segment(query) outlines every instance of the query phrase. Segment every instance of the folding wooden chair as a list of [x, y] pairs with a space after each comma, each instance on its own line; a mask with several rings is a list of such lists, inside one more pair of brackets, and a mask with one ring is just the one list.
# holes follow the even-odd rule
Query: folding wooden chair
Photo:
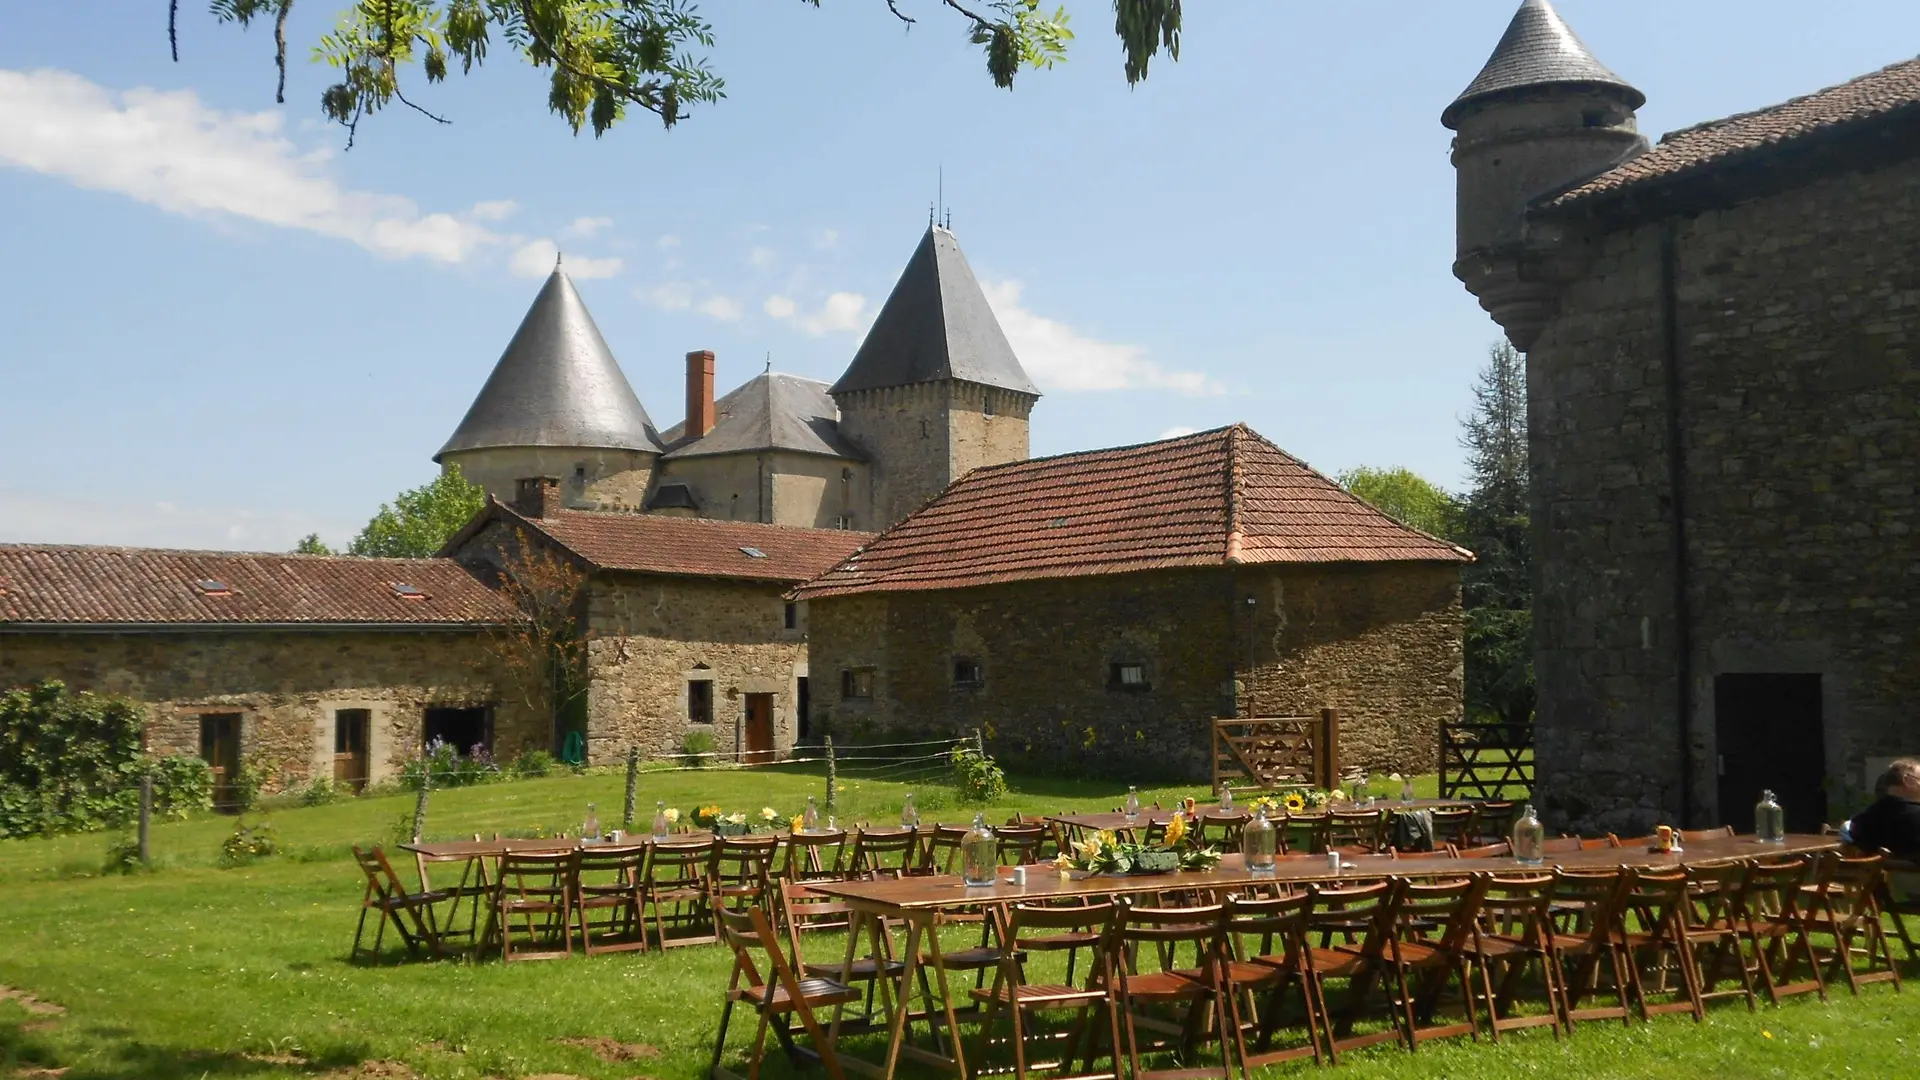
[[[503, 961], [547, 959], [572, 956], [573, 926], [572, 900], [576, 852], [507, 852], [501, 857], [490, 924], [499, 941]], [[513, 921], [518, 915], [526, 937], [517, 944]]]
[[878, 877], [899, 878], [918, 863], [919, 839], [918, 830], [903, 828], [872, 829], [862, 826], [856, 829], [847, 871], [850, 876], [867, 879]]
[[917, 874], [957, 874], [960, 862], [962, 845], [967, 835], [971, 831], [970, 826], [936, 824], [922, 846], [919, 860], [911, 872]]
[[[732, 911], [716, 900], [711, 914], [719, 936], [733, 952], [735, 960], [726, 993], [709, 1072], [713, 1080], [758, 1080], [767, 1035], [771, 1029], [792, 1056], [817, 1058], [833, 1080], [845, 1080], [845, 1073], [815, 1012], [859, 1000], [861, 992], [826, 977], [799, 978], [784, 953], [764, 910], [756, 906], [745, 911]], [[744, 1078], [723, 1066], [728, 1029], [735, 1007], [743, 1004], [759, 1018]], [[803, 1051], [793, 1043], [790, 1019], [796, 1016], [811, 1045]]]
[[[1697, 1022], [1704, 1019], [1704, 1008], [1685, 922], [1689, 903], [1687, 874], [1682, 870], [1660, 871], [1629, 869], [1626, 873], [1627, 883], [1615, 912], [1614, 933], [1627, 965], [1632, 993], [1644, 1020], [1663, 1013], [1690, 1012]], [[1651, 1002], [1643, 973], [1643, 957], [1651, 960], [1659, 981], [1653, 992], [1672, 994], [1670, 1001]], [[1671, 973], [1680, 976], [1681, 986], [1673, 990], [1666, 984]]]
[[[1306, 934], [1320, 933], [1322, 945], [1310, 945], [1304, 955], [1315, 1006], [1324, 1023], [1323, 1036], [1329, 1063], [1337, 1064], [1340, 1051], [1401, 1039], [1399, 1025], [1390, 1021], [1384, 1031], [1355, 1035], [1352, 1030], [1377, 980], [1381, 986], [1388, 940], [1392, 933], [1393, 907], [1399, 881], [1379, 881], [1368, 884], [1340, 887], [1310, 886]], [[1348, 979], [1344, 1005], [1337, 1014], [1328, 1003], [1324, 986], [1327, 978]], [[1337, 946], [1330, 942], [1335, 932], [1349, 940]]]
[[[1395, 978], [1400, 1006], [1398, 1016], [1409, 1051], [1425, 1040], [1466, 1035], [1477, 1038], [1469, 943], [1473, 937], [1486, 878], [1478, 877], [1443, 882], [1404, 881], [1392, 909], [1392, 931], [1386, 958]], [[1464, 1016], [1458, 1021], [1436, 1022], [1439, 1001], [1451, 980], [1459, 990]]]
[[1879, 892], [1878, 903], [1905, 949], [1909, 962], [1920, 960], [1914, 941], [1905, 923], [1908, 916], [1920, 916], [1920, 866], [1910, 861], [1886, 858], [1884, 863], [1885, 871]]
[[[1479, 976], [1477, 991], [1488, 1019], [1492, 1037], [1497, 1044], [1503, 1031], [1550, 1025], [1557, 1040], [1562, 1036], [1561, 996], [1557, 981], [1558, 969], [1553, 957], [1551, 901], [1555, 880], [1551, 874], [1534, 875], [1490, 878], [1480, 901], [1480, 914], [1464, 951], [1473, 960]], [[1543, 992], [1544, 1013], [1518, 1015], [1513, 1009], [1529, 966], [1537, 967]]]
[[[1554, 978], [1562, 993], [1561, 1018], [1570, 1032], [1575, 1021], [1617, 1019], [1624, 1025], [1630, 1023], [1631, 1011], [1627, 1000], [1629, 977], [1615, 930], [1616, 915], [1626, 888], [1626, 873], [1610, 871], [1599, 874], [1556, 872], [1551, 907]], [[1598, 994], [1603, 965], [1611, 980], [1615, 1004], [1579, 1006], [1586, 993]]]
[[1462, 859], [1502, 858], [1511, 856], [1511, 845], [1506, 841], [1462, 848], [1449, 844], [1446, 850], [1451, 857]]
[[376, 939], [368, 953], [377, 961], [387, 924], [391, 923], [401, 938], [409, 955], [418, 956], [424, 947], [435, 957], [441, 956], [441, 936], [435, 920], [435, 905], [451, 898], [448, 892], [428, 890], [407, 892], [392, 868], [383, 849], [378, 846], [367, 852], [355, 845], [352, 849], [354, 857], [367, 880], [361, 911], [350, 955], [352, 961], [359, 958], [364, 927], [369, 911], [378, 912]]
[[1512, 827], [1518, 815], [1519, 805], [1511, 801], [1484, 801], [1475, 804], [1474, 828], [1476, 832], [1475, 839], [1481, 843], [1491, 843], [1510, 839]]
[[711, 861], [705, 878], [710, 901], [736, 908], [759, 907], [766, 911], [778, 910], [778, 899], [775, 893], [773, 867], [779, 853], [780, 837], [719, 837], [710, 851]]
[[663, 949], [687, 945], [710, 943], [716, 940], [716, 930], [711, 926], [709, 890], [707, 878], [716, 842], [714, 838], [658, 841], [651, 843], [642, 883], [641, 895], [644, 911], [650, 915], [657, 945]]
[[890, 953], [881, 957], [856, 957], [850, 964], [809, 962], [806, 958], [803, 939], [805, 934], [823, 931], [845, 931], [849, 925], [850, 909], [843, 900], [814, 891], [808, 884], [784, 880], [779, 883], [782, 920], [788, 936], [793, 968], [805, 978], [827, 978], [860, 990], [865, 1002], [863, 1015], [856, 1022], [842, 1022], [841, 1033], [845, 1035], [873, 1029], [876, 1025], [874, 1008], [880, 975], [897, 980], [906, 965], [890, 955], [892, 940], [890, 935], [881, 935], [879, 940]]
[[1196, 840], [1201, 846], [1214, 846], [1225, 852], [1239, 852], [1242, 831], [1249, 820], [1246, 813], [1238, 811], [1225, 812], [1203, 813], [1197, 815]]
[[599, 845], [580, 849], [573, 873], [573, 905], [584, 953], [590, 956], [609, 952], [646, 951], [647, 945], [641, 890], [648, 847], [643, 844], [615, 846]]
[[1429, 811], [1432, 820], [1433, 834], [1436, 845], [1465, 849], [1477, 846], [1478, 837], [1475, 807], [1470, 805], [1459, 807], [1435, 807]]
[[[1828, 968], [1823, 980], [1832, 984], [1837, 970], [1857, 997], [1861, 985], [1889, 980], [1898, 991], [1901, 977], [1892, 960], [1878, 903], [1885, 873], [1883, 857], [1877, 854], [1854, 856], [1827, 854], [1820, 862], [1815, 884], [1801, 887], [1806, 897], [1801, 909], [1809, 931], [1831, 937], [1832, 948], [1824, 950], [1815, 945], [1814, 953], [1827, 952]], [[1856, 957], [1864, 957], [1865, 970], [1856, 970]]]
[[1039, 864], [1045, 860], [1044, 850], [1050, 838], [1050, 833], [1046, 826], [1038, 824], [1010, 824], [997, 830], [999, 858], [1002, 865], [1014, 866]]
[[[1326, 1023], [1317, 1006], [1307, 965], [1306, 923], [1311, 897], [1305, 892], [1278, 898], [1228, 897], [1224, 913], [1228, 950], [1224, 972], [1229, 1018], [1243, 1080], [1247, 1080], [1255, 1067], [1312, 1056], [1317, 1065], [1323, 1062], [1322, 1038]], [[1273, 1048], [1273, 1037], [1282, 1029], [1288, 990], [1298, 990], [1305, 1044]], [[1258, 1034], [1254, 1049], [1250, 1051], [1246, 1038], [1250, 1029]]]
[[[1688, 906], [1684, 931], [1694, 963], [1699, 997], [1704, 1002], [1724, 997], [1743, 996], [1751, 1012], [1758, 1008], [1754, 987], [1754, 970], [1744, 955], [1740, 921], [1749, 869], [1744, 862], [1727, 862], [1686, 867]], [[1717, 988], [1730, 977], [1737, 977], [1737, 985], [1727, 989]]]
[[1595, 838], [1585, 838], [1569, 836], [1549, 838], [1542, 845], [1543, 854], [1565, 854], [1591, 850], [1609, 849], [1616, 846], [1611, 837]]
[[782, 878], [795, 881], [838, 881], [844, 876], [842, 866], [847, 849], [847, 831], [837, 830], [807, 833], [794, 833], [788, 836], [784, 848], [785, 856]]
[[1387, 821], [1385, 812], [1376, 810], [1352, 811], [1333, 810], [1327, 814], [1326, 840], [1322, 850], [1337, 850], [1345, 854], [1364, 854], [1381, 852], [1387, 848], [1386, 833]]
[[[1230, 1080], [1233, 1072], [1232, 1043], [1226, 1038], [1232, 1022], [1226, 1007], [1224, 972], [1225, 948], [1222, 905], [1148, 908], [1122, 901], [1115, 915], [1111, 940], [1115, 1007], [1120, 1014], [1131, 1080]], [[1184, 1069], [1150, 1070], [1142, 1065], [1142, 1053], [1179, 1050]], [[1212, 1037], [1221, 1042], [1221, 1064], [1201, 1067], [1194, 1056], [1201, 1042]], [[1192, 945], [1196, 953], [1196, 965], [1184, 968], [1171, 964], [1182, 944]], [[1175, 1024], [1146, 1011], [1164, 1006], [1184, 1009], [1184, 1017]], [[1159, 969], [1142, 970], [1138, 964], [1143, 954], [1161, 957]], [[1162, 1036], [1141, 1038], [1142, 1028]]]
[[[1814, 865], [1808, 860], [1798, 859], [1777, 863], [1758, 863], [1748, 867], [1735, 918], [1748, 954], [1746, 961], [1756, 970], [1771, 1002], [1777, 1006], [1783, 996], [1813, 991], [1824, 1001], [1827, 995], [1804, 915], [1802, 887]], [[1806, 963], [1809, 975], [1798, 982], [1791, 980], [1798, 962]]]
[[[1004, 915], [992, 984], [973, 989], [970, 996], [981, 1005], [981, 1051], [973, 1070], [976, 1076], [998, 1071], [986, 1068], [989, 1049], [1001, 1043], [1011, 1046], [1015, 1080], [1024, 1080], [1030, 1069], [1070, 1070], [1084, 1034], [1083, 1068], [1077, 1080], [1118, 1080], [1118, 1060], [1121, 1041], [1118, 1013], [1113, 1001], [1113, 950], [1106, 944], [1116, 910], [1113, 903], [1103, 901], [1082, 906], [1015, 905]], [[1057, 1060], [1036, 1062], [1027, 1059], [1036, 1034], [1031, 1024], [1031, 1013], [1070, 1012], [1075, 1016], [1071, 1029], [1054, 1039], [1062, 1044]], [[1028, 981], [1027, 958], [1031, 955], [1051, 955], [1065, 952], [1067, 976], [1059, 983]], [[1084, 985], [1076, 985], [1072, 975], [1075, 955], [1084, 948], [1094, 955]], [[1097, 1020], [1106, 1019], [1109, 1069], [1094, 1071], [1101, 1037]], [[995, 1039], [995, 1023], [1004, 1012], [1009, 1028], [1007, 1036]]]

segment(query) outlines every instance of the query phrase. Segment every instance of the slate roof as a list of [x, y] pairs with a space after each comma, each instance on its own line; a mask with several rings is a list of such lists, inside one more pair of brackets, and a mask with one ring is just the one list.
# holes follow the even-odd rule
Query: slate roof
[[799, 598], [966, 587], [1022, 580], [1068, 578], [1183, 567], [1401, 561], [1465, 562], [1473, 557], [1460, 548], [1400, 524], [1241, 424], [1174, 439], [976, 469], [838, 566], [794, 591]]
[[668, 459], [767, 450], [784, 450], [858, 460], [863, 457], [846, 443], [838, 431], [838, 410], [824, 382], [783, 373], [767, 373], [757, 376], [715, 402], [716, 422], [704, 437], [691, 440], [685, 438], [685, 421], [664, 433]]
[[567, 275], [557, 266], [545, 283], [457, 429], [433, 459], [437, 462], [447, 453], [488, 447], [537, 446], [662, 450], [659, 435]]
[[1650, 151], [1542, 204], [1548, 207], [1560, 207], [1705, 172], [1805, 140], [1853, 126], [1901, 116], [1920, 119], [1920, 58], [1903, 61], [1844, 83], [1773, 106], [1667, 133]]
[[[756, 523], [627, 513], [565, 510], [546, 518], [530, 518], [497, 501], [489, 509], [542, 534], [598, 570], [794, 583], [815, 577], [847, 557], [873, 535], [849, 530], [814, 529]], [[458, 536], [449, 544], [449, 551], [462, 541]], [[760, 558], [746, 552], [749, 548], [761, 553]], [[476, 529], [471, 524], [462, 536]]]
[[[282, 627], [400, 629], [449, 628], [500, 624], [512, 620], [512, 607], [456, 563], [446, 559], [385, 559], [60, 545], [0, 544], [0, 631], [29, 629]], [[416, 598], [402, 597], [396, 585], [410, 586], [422, 595]], [[201, 588], [200, 583], [226, 586], [225, 590]]]
[[1442, 122], [1451, 129], [1466, 105], [1509, 91], [1538, 86], [1566, 84], [1611, 87], [1620, 90], [1634, 109], [1645, 103], [1645, 96], [1596, 59], [1547, 0], [1524, 0], [1482, 70], [1443, 113]]
[[955, 379], [1036, 395], [1040, 392], [1019, 363], [952, 232], [942, 227], [931, 226], [914, 252], [844, 375], [830, 388], [832, 394]]

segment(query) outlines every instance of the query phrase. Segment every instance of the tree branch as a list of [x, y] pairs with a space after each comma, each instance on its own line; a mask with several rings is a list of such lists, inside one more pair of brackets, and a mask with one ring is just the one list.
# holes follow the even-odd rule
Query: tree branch
[[889, 10], [896, 18], [909, 25], [914, 24], [918, 21], [901, 11], [897, 5], [898, 0], [885, 0]]
[[408, 99], [399, 89], [397, 75], [393, 92], [395, 98], [422, 115], [442, 125], [449, 125], [453, 123], [448, 119], [434, 114]]
[[177, 35], [177, 17], [179, 0], [169, 0], [168, 34], [171, 52], [173, 62], [179, 62]]
[[940, 0], [944, 5], [958, 12], [972, 21], [980, 28], [990, 28], [996, 24], [964, 6], [957, 0]]
[[285, 99], [284, 95], [287, 71], [287, 43], [285, 30], [293, 0], [280, 0], [274, 33], [276, 48], [276, 63], [278, 71], [278, 82], [276, 92], [276, 103], [284, 104]]

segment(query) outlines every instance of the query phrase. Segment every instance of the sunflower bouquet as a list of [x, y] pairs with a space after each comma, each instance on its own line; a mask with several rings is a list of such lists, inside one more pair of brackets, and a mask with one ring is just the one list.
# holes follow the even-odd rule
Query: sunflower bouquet
[[1327, 790], [1303, 789], [1291, 790], [1279, 795], [1265, 795], [1255, 799], [1249, 806], [1255, 809], [1264, 808], [1270, 817], [1316, 812], [1347, 801], [1347, 796], [1340, 788]]
[[1113, 830], [1104, 830], [1062, 852], [1055, 861], [1055, 867], [1064, 873], [1125, 875], [1166, 873], [1178, 870], [1206, 870], [1217, 864], [1220, 858], [1219, 849], [1197, 845], [1184, 813], [1176, 813], [1170, 821], [1162, 838], [1157, 844], [1148, 845], [1122, 840]]

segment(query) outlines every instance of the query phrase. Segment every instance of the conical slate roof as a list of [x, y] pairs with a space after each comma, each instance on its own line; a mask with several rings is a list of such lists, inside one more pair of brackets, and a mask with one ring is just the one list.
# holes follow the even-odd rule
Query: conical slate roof
[[933, 225], [922, 239], [846, 372], [830, 389], [832, 394], [952, 379], [1036, 395], [1040, 392], [1025, 373], [998, 323], [952, 232]]
[[453, 452], [489, 447], [534, 446], [663, 450], [658, 432], [632, 389], [569, 278], [556, 265], [459, 426], [434, 459]]
[[825, 383], [785, 373], [764, 372], [716, 401], [716, 425], [700, 438], [686, 440], [684, 422], [663, 433], [663, 439], [670, 448], [667, 459], [779, 449], [862, 461], [862, 456], [845, 443], [838, 431], [838, 411]]
[[1443, 113], [1442, 123], [1452, 128], [1465, 105], [1514, 89], [1557, 84], [1602, 85], [1620, 90], [1634, 109], [1645, 103], [1645, 96], [1595, 58], [1547, 0], [1525, 0], [1480, 73]]

